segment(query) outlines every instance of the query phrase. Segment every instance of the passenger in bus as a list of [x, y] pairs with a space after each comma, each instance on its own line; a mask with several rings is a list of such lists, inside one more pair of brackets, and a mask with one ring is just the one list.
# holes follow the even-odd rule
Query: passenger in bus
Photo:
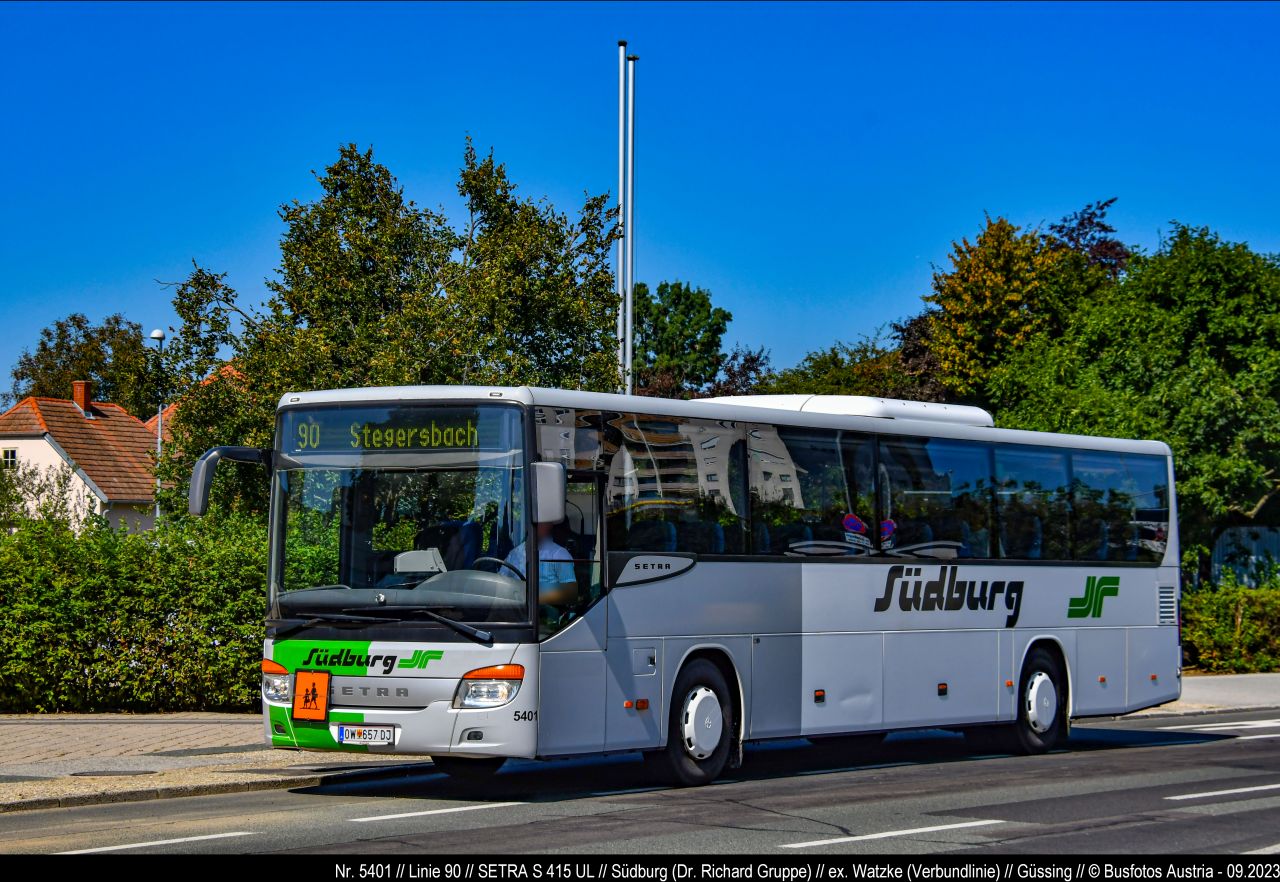
[[[539, 599], [540, 604], [564, 605], [573, 601], [577, 592], [577, 584], [572, 557], [569, 551], [554, 540], [553, 535], [556, 525], [551, 523], [539, 523], [535, 525], [538, 542], [537, 548]], [[506, 558], [506, 563], [527, 575], [527, 543], [523, 542], [514, 548]], [[509, 570], [503, 571], [514, 579], [514, 574]]]

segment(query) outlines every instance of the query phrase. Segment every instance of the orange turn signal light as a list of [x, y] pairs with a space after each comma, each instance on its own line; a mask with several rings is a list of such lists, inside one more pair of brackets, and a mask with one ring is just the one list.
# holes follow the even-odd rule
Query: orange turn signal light
[[285, 667], [277, 662], [267, 659], [263, 659], [261, 663], [261, 671], [265, 674], [285, 674], [289, 673]]
[[635, 706], [637, 710], [643, 711], [649, 708], [649, 699], [636, 699]]
[[1099, 676], [1098, 681], [1101, 684], [1105, 684], [1107, 681], [1105, 676]]
[[462, 679], [487, 679], [510, 680], [523, 680], [525, 670], [523, 666], [518, 664], [504, 664], [475, 669], [464, 674]]
[[1005, 686], [1008, 688], [1012, 688], [1014, 684], [1012, 680], [1007, 679], [1005, 682]]

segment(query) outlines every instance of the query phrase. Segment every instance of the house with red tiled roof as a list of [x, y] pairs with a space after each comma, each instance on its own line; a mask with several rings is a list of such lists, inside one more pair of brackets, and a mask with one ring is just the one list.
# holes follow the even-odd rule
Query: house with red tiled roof
[[10, 467], [20, 463], [44, 469], [69, 468], [73, 475], [73, 491], [81, 494], [88, 510], [105, 516], [114, 527], [126, 524], [132, 529], [149, 529], [153, 524], [155, 497], [155, 477], [153, 468], [156, 436], [145, 424], [115, 404], [92, 401], [90, 382], [75, 381], [71, 400], [37, 397], [26, 397], [0, 416], [0, 467]]

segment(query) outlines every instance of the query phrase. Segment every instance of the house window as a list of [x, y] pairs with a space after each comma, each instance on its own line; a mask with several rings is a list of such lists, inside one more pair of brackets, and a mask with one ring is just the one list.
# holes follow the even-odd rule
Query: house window
[[2, 450], [2, 459], [0, 459], [0, 467], [5, 468], [15, 468], [17, 465], [17, 448], [7, 448]]

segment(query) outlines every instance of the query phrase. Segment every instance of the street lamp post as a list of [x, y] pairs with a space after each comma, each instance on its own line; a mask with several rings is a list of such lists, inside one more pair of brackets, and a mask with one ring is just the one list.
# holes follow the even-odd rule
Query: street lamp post
[[[162, 451], [163, 416], [164, 404], [163, 396], [158, 404], [157, 415], [156, 446], [156, 491], [155, 518], [158, 522], [160, 515], [159, 495], [161, 484], [159, 473], [159, 467]], [[150, 332], [149, 338], [157, 343], [158, 364], [163, 368], [162, 357], [163, 347], [166, 336], [163, 330], [157, 328]]]

